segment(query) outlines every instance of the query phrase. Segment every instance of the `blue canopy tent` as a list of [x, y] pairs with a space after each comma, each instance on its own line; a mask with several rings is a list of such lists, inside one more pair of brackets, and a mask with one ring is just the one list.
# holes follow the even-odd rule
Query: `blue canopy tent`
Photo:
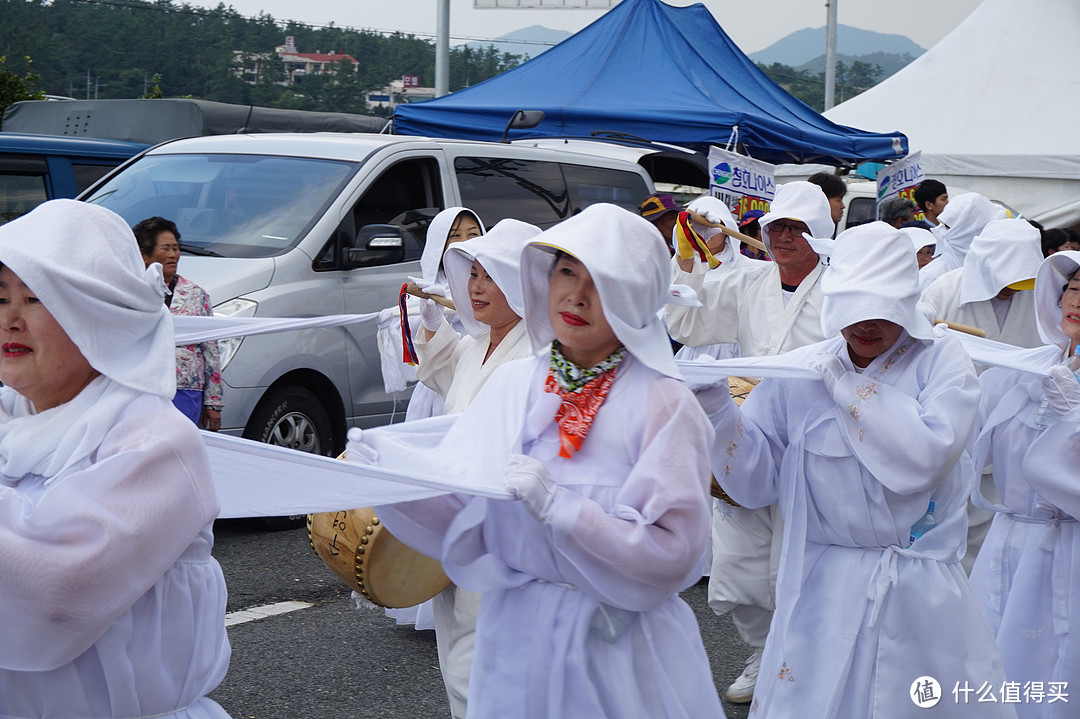
[[703, 5], [675, 8], [656, 0], [625, 0], [595, 22], [548, 51], [514, 69], [472, 87], [431, 101], [399, 105], [394, 112], [395, 133], [480, 140], [499, 140], [516, 110], [544, 110], [545, 118], [535, 129], [510, 131], [513, 139], [532, 137], [582, 137], [597, 132], [612, 131], [698, 149], [711, 145], [730, 146], [761, 161], [852, 165], [869, 160], [882, 161], [900, 158], [907, 153], [907, 139], [902, 133], [871, 133], [835, 124], [782, 89], [757, 68], [728, 37]]

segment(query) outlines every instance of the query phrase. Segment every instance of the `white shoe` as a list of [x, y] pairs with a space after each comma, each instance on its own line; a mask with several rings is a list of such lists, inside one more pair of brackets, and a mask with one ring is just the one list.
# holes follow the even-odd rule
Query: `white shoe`
[[742, 704], [751, 702], [759, 673], [761, 658], [761, 650], [756, 650], [746, 661], [746, 667], [740, 676], [730, 685], [725, 694], [726, 698], [733, 703]]

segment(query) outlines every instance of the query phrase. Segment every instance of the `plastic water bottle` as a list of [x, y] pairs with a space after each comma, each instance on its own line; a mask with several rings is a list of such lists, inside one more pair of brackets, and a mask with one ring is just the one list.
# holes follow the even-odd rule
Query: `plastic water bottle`
[[936, 522], [934, 516], [935, 502], [930, 500], [927, 511], [911, 528], [909, 538], [909, 547], [918, 539], [935, 526]]

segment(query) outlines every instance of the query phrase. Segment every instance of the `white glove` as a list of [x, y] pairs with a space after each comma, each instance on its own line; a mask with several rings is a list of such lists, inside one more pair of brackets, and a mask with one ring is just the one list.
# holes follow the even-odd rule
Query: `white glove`
[[839, 357], [831, 354], [820, 354], [811, 358], [808, 364], [809, 369], [816, 371], [820, 374], [826, 389], [830, 395], [834, 395], [835, 389], [838, 382], [848, 373]]
[[548, 513], [555, 496], [557, 486], [545, 464], [533, 458], [524, 455], [516, 454], [511, 456], [507, 468], [504, 482], [506, 487], [516, 499], [521, 500], [527, 511], [540, 522], [548, 523]]
[[1051, 410], [1061, 417], [1065, 416], [1072, 410], [1080, 406], [1080, 383], [1069, 367], [1062, 365], [1057, 365], [1049, 369], [1048, 376], [1042, 379], [1044, 396]]
[[448, 297], [446, 287], [435, 282], [430, 282], [422, 278], [410, 277], [408, 278], [423, 292], [430, 295], [444, 297]]
[[352, 463], [363, 465], [374, 465], [378, 463], [378, 452], [374, 447], [364, 441], [362, 429], [355, 427], [348, 430], [345, 456], [345, 460]]
[[433, 299], [421, 299], [420, 313], [423, 327], [433, 333], [437, 332], [443, 321], [443, 312], [441, 307]]

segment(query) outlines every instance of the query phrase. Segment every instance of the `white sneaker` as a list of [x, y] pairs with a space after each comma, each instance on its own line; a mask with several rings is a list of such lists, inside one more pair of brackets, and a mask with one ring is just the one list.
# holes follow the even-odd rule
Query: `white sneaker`
[[746, 661], [746, 667], [740, 676], [730, 685], [725, 694], [727, 699], [733, 703], [742, 704], [751, 702], [759, 673], [761, 658], [761, 650], [759, 649], [752, 654]]

